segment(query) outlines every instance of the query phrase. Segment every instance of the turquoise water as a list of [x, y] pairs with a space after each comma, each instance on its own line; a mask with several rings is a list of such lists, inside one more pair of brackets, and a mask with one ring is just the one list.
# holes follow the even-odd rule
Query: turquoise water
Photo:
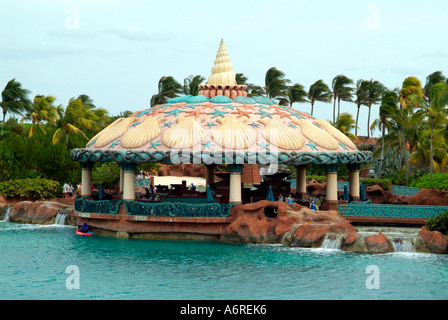
[[[30, 225], [0, 222], [0, 299], [64, 299], [113, 299], [190, 300], [203, 299], [253, 300], [346, 299], [448, 299], [448, 256], [444, 255], [413, 253], [396, 253], [380, 255], [355, 254], [336, 250], [291, 248], [278, 245], [252, 245], [200, 242], [129, 240], [101, 237], [88, 237], [76, 236], [74, 227]], [[371, 265], [377, 266], [379, 273], [379, 289], [367, 289], [365, 280], [372, 275], [365, 270]], [[67, 279], [74, 274], [65, 272], [68, 266], [76, 266], [79, 271], [79, 289], [67, 289]]]

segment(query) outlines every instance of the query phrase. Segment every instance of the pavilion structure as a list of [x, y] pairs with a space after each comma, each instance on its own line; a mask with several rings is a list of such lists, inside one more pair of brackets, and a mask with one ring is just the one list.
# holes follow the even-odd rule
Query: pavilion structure
[[83, 149], [75, 149], [71, 151], [71, 159], [79, 162], [82, 169], [82, 198], [91, 198], [92, 167], [95, 162], [115, 161], [120, 165], [121, 171], [120, 187], [125, 201], [135, 201], [134, 180], [136, 165], [148, 162], [169, 164], [190, 163], [207, 165], [207, 184], [213, 184], [216, 164], [226, 164], [230, 173], [229, 203], [238, 204], [242, 202], [242, 173], [244, 164], [257, 164], [275, 166], [281, 164], [295, 166], [297, 170], [297, 192], [306, 194], [306, 165], [323, 166], [327, 174], [326, 201], [331, 204], [338, 204], [337, 182], [340, 165], [348, 165], [350, 173], [349, 192], [354, 199], [359, 199], [360, 165], [372, 161], [372, 152], [360, 151], [349, 138], [325, 120], [316, 119], [308, 114], [286, 106], [281, 106], [274, 100], [261, 96], [247, 97], [246, 86], [237, 84], [235, 74], [225, 43], [221, 41], [211, 73], [206, 84], [200, 86], [199, 94], [195, 96], [187, 95], [171, 99], [166, 103], [138, 111], [126, 118], [119, 118], [91, 139]]

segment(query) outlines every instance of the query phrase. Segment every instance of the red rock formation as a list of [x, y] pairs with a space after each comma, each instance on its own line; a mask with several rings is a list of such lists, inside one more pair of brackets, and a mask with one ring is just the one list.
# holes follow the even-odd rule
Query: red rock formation
[[372, 235], [365, 238], [364, 241], [368, 252], [371, 253], [388, 253], [393, 251], [394, 250], [390, 240], [386, 237], [384, 235], [381, 231], [378, 235]]
[[23, 201], [13, 206], [11, 210], [9, 220], [12, 222], [24, 223], [39, 224], [52, 224], [55, 222], [55, 218], [57, 214], [65, 209], [71, 209], [67, 205], [56, 202], [46, 201], [37, 201], [33, 202], [29, 201]]
[[420, 231], [419, 235], [424, 241], [424, 245], [418, 249], [419, 251], [426, 252], [443, 254], [448, 253], [448, 237], [443, 235], [438, 231], [430, 231], [426, 229], [426, 226], [423, 226]]

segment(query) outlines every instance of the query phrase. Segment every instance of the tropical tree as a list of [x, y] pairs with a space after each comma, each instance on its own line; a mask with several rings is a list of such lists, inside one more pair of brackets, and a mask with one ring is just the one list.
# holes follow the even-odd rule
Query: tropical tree
[[72, 98], [65, 109], [61, 106], [57, 107], [58, 118], [55, 123], [57, 129], [54, 133], [53, 138], [53, 145], [54, 145], [61, 141], [65, 141], [65, 146], [68, 147], [69, 138], [70, 134], [82, 135], [86, 140], [90, 140], [82, 130], [94, 130], [98, 131], [99, 127], [97, 121], [98, 117], [88, 105], [83, 104], [82, 100]]
[[432, 85], [439, 83], [443, 83], [447, 81], [447, 79], [440, 70], [435, 72], [427, 76], [425, 85], [424, 90], [425, 99], [430, 103], [431, 103], [431, 89]]
[[382, 170], [384, 158], [385, 142], [386, 129], [391, 130], [392, 126], [391, 122], [397, 114], [399, 101], [398, 98], [398, 94], [394, 91], [390, 90], [386, 90], [382, 96], [381, 103], [379, 111], [379, 118], [372, 123], [371, 130], [377, 127], [382, 131], [381, 140], [381, 151], [379, 161], [378, 178], [381, 179], [382, 177]]
[[2, 108], [3, 118], [2, 125], [1, 134], [3, 134], [5, 123], [5, 119], [8, 112], [11, 114], [20, 114], [25, 111], [31, 104], [28, 98], [29, 90], [22, 88], [22, 84], [14, 79], [11, 79], [7, 84], [1, 94], [2, 100], [0, 103], [0, 107]]
[[332, 98], [332, 93], [328, 86], [326, 85], [322, 79], [320, 79], [311, 85], [307, 95], [309, 102], [310, 100], [311, 106], [311, 115], [313, 115], [314, 104], [317, 100], [318, 101], [326, 103], [330, 103]]
[[445, 107], [444, 101], [438, 98], [447, 90], [448, 85], [443, 82], [439, 82], [435, 84], [432, 84], [429, 88], [428, 100], [426, 100], [417, 95], [409, 97], [413, 103], [420, 104], [422, 108], [419, 112], [424, 113], [427, 117], [429, 122], [430, 130], [430, 148], [429, 171], [432, 180], [434, 168], [434, 150], [433, 146], [434, 134], [434, 129], [439, 128], [446, 126], [447, 121], [448, 111]]
[[266, 94], [264, 89], [262, 86], [258, 86], [248, 82], [248, 78], [242, 73], [237, 73], [236, 76], [236, 81], [238, 85], [246, 85], [247, 87], [246, 91], [248, 97], [259, 96], [265, 96]]
[[353, 133], [350, 132], [355, 128], [355, 121], [350, 113], [341, 113], [338, 117], [334, 123], [330, 121], [331, 124], [336, 128], [347, 136], [351, 139], [359, 140], [358, 139]]
[[[414, 102], [416, 97], [423, 98], [423, 89], [421, 83], [419, 79], [413, 76], [406, 78], [403, 82], [402, 87], [399, 91], [400, 110], [404, 110], [404, 114], [412, 114], [414, 105], [411, 101], [411, 96]], [[401, 146], [402, 150], [402, 158], [404, 162], [405, 170], [405, 179], [406, 187], [408, 184], [408, 168], [406, 156], [406, 140], [404, 131], [406, 126], [409, 127], [409, 123], [404, 122], [400, 123], [402, 144]]]
[[184, 79], [184, 84], [182, 88], [184, 94], [187, 95], [191, 95], [193, 96], [198, 95], [199, 91], [199, 85], [203, 83], [206, 79], [204, 79], [206, 78], [199, 75], [195, 75], [197, 76], [190, 75], [190, 76]]
[[293, 85], [288, 87], [287, 91], [288, 95], [288, 99], [285, 99], [285, 102], [288, 103], [291, 108], [292, 108], [293, 103], [299, 103], [308, 102], [307, 97], [307, 93], [303, 85], [299, 84], [300, 83], [296, 83]]
[[368, 107], [368, 117], [367, 128], [368, 138], [370, 138], [370, 121], [371, 109], [372, 105], [380, 103], [383, 91], [384, 91], [384, 85], [378, 81], [374, 81], [374, 79], [370, 80], [367, 86], [366, 106]]
[[338, 75], [333, 79], [332, 84], [334, 102], [333, 111], [333, 122], [335, 122], [336, 117], [335, 113], [336, 105], [336, 99], [338, 102], [338, 118], [340, 113], [340, 104], [341, 100], [346, 101], [352, 101], [353, 89], [350, 85], [353, 84], [353, 80], [341, 74], [342, 75]]
[[56, 108], [53, 104], [56, 99], [54, 96], [48, 95], [50, 96], [37, 95], [34, 99], [32, 104], [29, 109], [25, 114], [21, 121], [22, 124], [24, 120], [25, 121], [31, 121], [31, 124], [29, 133], [29, 137], [33, 136], [36, 133], [41, 129], [46, 135], [46, 131], [42, 122], [46, 122], [52, 125], [58, 116]]
[[288, 94], [288, 85], [291, 81], [289, 79], [285, 79], [285, 74], [281, 71], [273, 67], [266, 72], [265, 79], [265, 84], [264, 89], [266, 97], [276, 99], [287, 98]]
[[367, 96], [369, 81], [361, 79], [357, 81], [356, 85], [355, 94], [356, 98], [354, 102], [357, 106], [357, 112], [355, 126], [355, 135], [357, 136], [358, 125], [359, 121], [359, 116], [361, 105], [365, 105], [368, 103], [367, 100]]
[[150, 106], [152, 107], [159, 104], [164, 104], [170, 99], [177, 97], [181, 94], [183, 89], [182, 85], [178, 82], [171, 76], [164, 76], [159, 80], [158, 85], [158, 93], [152, 96], [150, 102]]

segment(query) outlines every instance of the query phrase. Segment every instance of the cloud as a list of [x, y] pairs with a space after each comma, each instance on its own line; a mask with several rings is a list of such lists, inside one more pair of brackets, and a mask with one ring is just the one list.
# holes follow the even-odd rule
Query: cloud
[[102, 33], [105, 34], [114, 35], [126, 40], [133, 41], [142, 41], [157, 42], [166, 41], [170, 40], [170, 36], [166, 33], [153, 33], [134, 26], [126, 25], [114, 25], [103, 30]]
[[0, 58], [11, 58], [15, 59], [28, 58], [49, 58], [62, 55], [77, 54], [81, 53], [84, 49], [81, 47], [76, 45], [66, 44], [47, 42], [37, 42], [39, 43], [27, 44], [14, 45], [8, 44], [4, 45], [0, 45]]

